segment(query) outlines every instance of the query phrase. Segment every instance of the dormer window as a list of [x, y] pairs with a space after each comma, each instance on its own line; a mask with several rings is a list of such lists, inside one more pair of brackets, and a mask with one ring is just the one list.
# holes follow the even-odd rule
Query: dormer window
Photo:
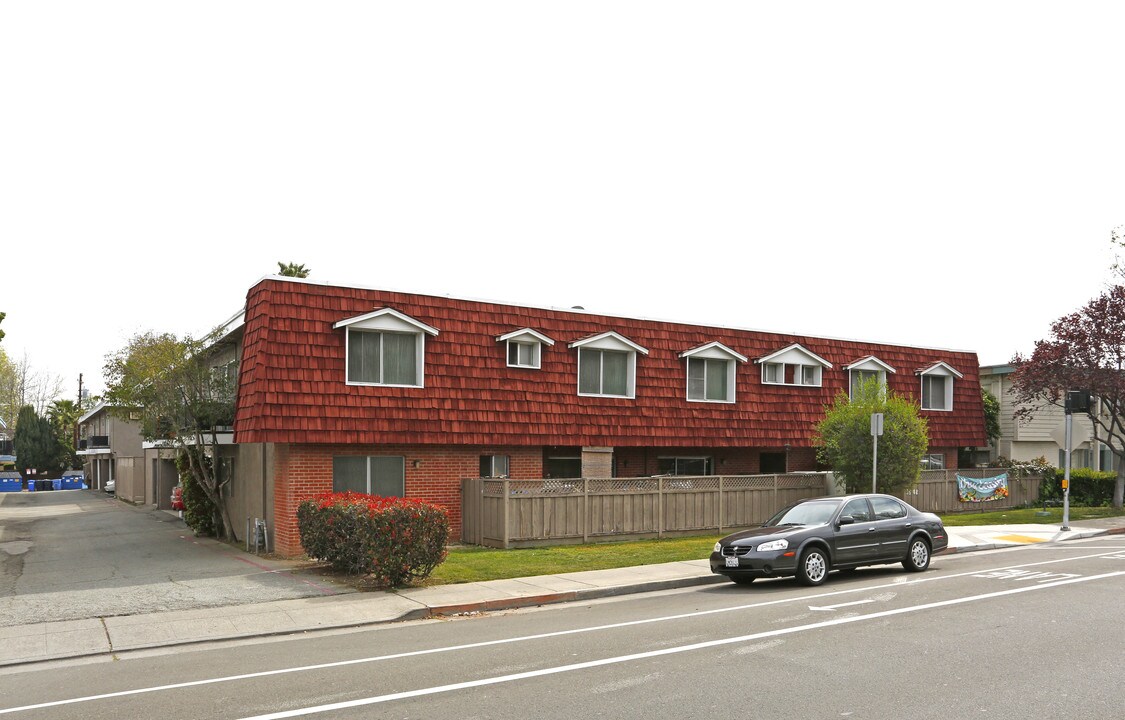
[[525, 328], [498, 337], [497, 342], [506, 342], [507, 367], [537, 369], [541, 367], [542, 346], [552, 346], [555, 342], [550, 338], [530, 328]]
[[859, 391], [866, 382], [874, 381], [884, 394], [887, 384], [887, 375], [896, 373], [895, 369], [872, 355], [851, 363], [844, 368], [849, 374], [849, 398], [855, 399]]
[[383, 308], [367, 314], [337, 322], [333, 328], [346, 328], [346, 382], [350, 385], [373, 385], [407, 387], [422, 387], [424, 383], [424, 359], [425, 339], [426, 335], [437, 336], [438, 330], [389, 308]]
[[570, 343], [569, 348], [578, 348], [578, 396], [598, 396], [631, 398], [635, 397], [636, 358], [638, 353], [647, 355], [649, 351], [615, 332], [608, 332]]
[[944, 362], [938, 362], [930, 366], [918, 370], [917, 374], [921, 377], [921, 409], [935, 411], [951, 411], [953, 407], [953, 389], [954, 379], [963, 378], [962, 374]]
[[731, 403], [735, 402], [736, 362], [746, 363], [749, 359], [717, 341], [706, 345], [681, 353], [681, 358], [686, 358], [687, 366], [687, 400], [695, 402], [714, 402]]
[[762, 366], [762, 384], [791, 385], [818, 387], [822, 386], [823, 370], [833, 368], [832, 364], [798, 344], [793, 344], [755, 361]]

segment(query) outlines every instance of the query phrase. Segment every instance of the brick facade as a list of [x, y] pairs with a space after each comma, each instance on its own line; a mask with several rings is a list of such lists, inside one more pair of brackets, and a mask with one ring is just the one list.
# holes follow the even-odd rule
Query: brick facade
[[[957, 448], [986, 445], [977, 358], [974, 353], [656, 321], [353, 287], [339, 287], [271, 276], [248, 291], [241, 345], [234, 436], [235, 443], [261, 443], [276, 450], [263, 482], [271, 490], [274, 549], [282, 555], [301, 555], [295, 512], [301, 501], [331, 490], [334, 456], [403, 456], [406, 495], [446, 506], [455, 537], [460, 537], [461, 479], [479, 477], [481, 455], [508, 455], [510, 478], [544, 478], [547, 457], [553, 473], [575, 473], [575, 459], [585, 477], [634, 477], [661, 474], [660, 457], [709, 458], [711, 475], [736, 475], [817, 470], [814, 428], [838, 393], [848, 391], [851, 375], [847, 368], [874, 359], [886, 369], [886, 387], [905, 397], [921, 397], [921, 374], [939, 365], [955, 371], [950, 411], [921, 411], [929, 424], [931, 441], [946, 458], [946, 467], [957, 467]], [[348, 382], [347, 355], [349, 323], [388, 311], [426, 327], [420, 383], [406, 386]], [[628, 396], [579, 394], [579, 344], [611, 332], [644, 349], [635, 359], [635, 386]], [[717, 344], [732, 349], [731, 402], [688, 401], [688, 353]], [[794, 364], [785, 371], [786, 384], [768, 380], [759, 360], [769, 362], [796, 345], [822, 362], [813, 384], [794, 384]], [[502, 338], [525, 327], [547, 339], [537, 368], [509, 366]]]
[[395, 445], [277, 445], [273, 470], [275, 494], [274, 552], [286, 556], [298, 556], [303, 553], [296, 521], [297, 507], [305, 500], [332, 491], [333, 458], [340, 456], [391, 456], [404, 458], [406, 497], [432, 502], [445, 507], [449, 514], [452, 540], [459, 538], [461, 530], [461, 479], [478, 477], [481, 455], [506, 455], [509, 459], [509, 477], [530, 479], [543, 477], [542, 449], [480, 446], [476, 447], [446, 447]]

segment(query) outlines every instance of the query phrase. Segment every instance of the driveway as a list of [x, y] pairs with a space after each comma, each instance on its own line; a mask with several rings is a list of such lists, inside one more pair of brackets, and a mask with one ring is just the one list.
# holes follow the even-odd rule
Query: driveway
[[0, 494], [0, 627], [45, 622], [235, 605], [347, 593], [355, 590], [311, 569], [307, 563], [266, 559], [208, 538], [197, 538], [177, 516], [163, 511], [134, 507], [96, 490]]

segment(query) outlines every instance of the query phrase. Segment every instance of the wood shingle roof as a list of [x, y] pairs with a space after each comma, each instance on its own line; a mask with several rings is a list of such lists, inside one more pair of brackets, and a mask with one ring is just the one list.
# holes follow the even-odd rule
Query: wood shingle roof
[[[235, 430], [236, 442], [570, 446], [751, 447], [808, 446], [815, 426], [837, 392], [848, 390], [848, 373], [841, 369], [857, 359], [873, 355], [894, 367], [919, 369], [943, 361], [963, 375], [954, 382], [954, 411], [926, 413], [933, 447], [983, 446], [986, 442], [976, 354], [665, 322], [398, 292], [333, 286], [267, 277], [248, 291]], [[357, 386], [345, 384], [345, 329], [334, 324], [386, 307], [440, 332], [426, 338], [424, 387]], [[760, 358], [797, 343], [834, 366], [823, 371], [823, 387], [763, 384], [757, 363], [737, 364], [735, 404], [687, 402], [684, 352], [716, 341], [748, 358]], [[636, 357], [636, 398], [579, 397], [577, 352], [570, 343], [612, 331], [649, 351]], [[496, 340], [515, 328], [532, 328], [557, 342], [542, 347], [540, 370], [507, 366], [504, 344]], [[898, 394], [920, 397], [920, 378], [911, 372], [887, 376], [888, 386]]]

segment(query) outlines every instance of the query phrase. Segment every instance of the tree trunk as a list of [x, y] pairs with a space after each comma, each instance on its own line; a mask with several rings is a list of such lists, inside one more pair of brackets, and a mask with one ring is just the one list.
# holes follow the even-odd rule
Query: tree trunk
[[185, 448], [189, 463], [190, 469], [197, 483], [204, 491], [218, 512], [222, 528], [222, 537], [237, 543], [238, 540], [225, 503], [217, 486], [213, 464], [209, 471], [204, 460], [204, 452], [201, 445], [202, 438], [197, 436], [197, 446]]
[[1123, 491], [1125, 491], [1125, 464], [1119, 456], [1117, 465], [1118, 465], [1113, 497], [1113, 507], [1118, 510], [1121, 510], [1123, 505]]

